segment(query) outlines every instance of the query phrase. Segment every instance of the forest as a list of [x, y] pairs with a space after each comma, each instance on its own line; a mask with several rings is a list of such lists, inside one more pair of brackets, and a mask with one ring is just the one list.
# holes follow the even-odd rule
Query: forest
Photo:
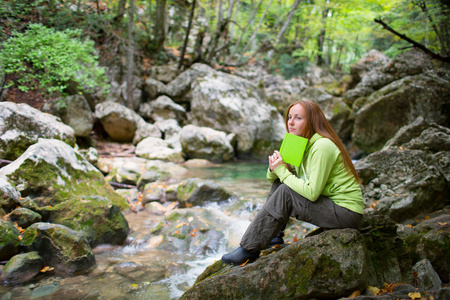
[[[149, 66], [175, 64], [180, 73], [196, 62], [202, 62], [220, 70], [232, 73], [236, 67], [245, 66], [255, 61], [262, 62], [269, 72], [282, 75], [286, 79], [303, 75], [309, 62], [338, 75], [349, 71], [349, 67], [370, 49], [379, 50], [391, 58], [414, 46], [441, 60], [448, 60], [450, 49], [450, 23], [449, 2], [445, 0], [395, 0], [391, 1], [375, 0], [302, 0], [191, 0], [107, 0], [103, 1], [71, 0], [3, 0], [0, 9], [0, 50], [1, 96], [3, 100], [22, 101], [25, 93], [35, 101], [45, 98], [91, 90], [103, 91], [108, 89], [106, 66], [122, 65], [124, 74], [129, 82], [134, 74], [145, 74]], [[74, 90], [74, 83], [79, 87]]]

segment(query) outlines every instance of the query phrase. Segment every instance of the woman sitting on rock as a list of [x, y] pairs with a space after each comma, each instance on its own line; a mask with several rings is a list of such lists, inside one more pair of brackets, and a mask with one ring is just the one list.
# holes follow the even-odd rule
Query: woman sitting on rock
[[249, 226], [240, 242], [241, 246], [231, 253], [223, 255], [222, 261], [228, 264], [239, 265], [248, 261], [253, 261], [259, 257], [260, 251], [271, 245], [283, 243], [283, 231], [290, 217], [294, 217], [298, 219], [326, 229], [358, 228], [363, 216], [363, 201], [360, 186], [360, 181], [350, 157], [343, 144], [327, 120], [318, 105], [311, 101], [298, 101], [289, 105], [286, 116], [286, 128], [289, 133], [309, 139], [300, 167], [288, 165], [283, 160], [279, 152], [275, 150], [269, 158], [269, 168], [267, 174], [267, 178], [272, 185], [267, 201]]

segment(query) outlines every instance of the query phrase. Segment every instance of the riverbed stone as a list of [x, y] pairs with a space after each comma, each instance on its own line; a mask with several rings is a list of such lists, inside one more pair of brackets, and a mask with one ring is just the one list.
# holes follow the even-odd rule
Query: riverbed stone
[[10, 222], [0, 219], [0, 260], [6, 260], [10, 258], [19, 252], [20, 248], [20, 237], [19, 239], [20, 234], [19, 230], [14, 226], [12, 222]]
[[50, 114], [44, 113], [26, 104], [18, 104], [10, 102], [0, 102], [0, 159], [15, 160], [26, 151], [29, 146], [38, 142], [38, 138], [58, 139], [72, 146], [75, 146], [75, 137], [74, 130], [69, 126], [64, 124], [61, 119]]
[[319, 235], [301, 240], [270, 254], [262, 256], [253, 263], [248, 264], [243, 267], [226, 265], [222, 261], [218, 261], [204, 271], [197, 279], [196, 283], [182, 295], [181, 299], [205, 298], [212, 299], [235, 298], [278, 298], [282, 297], [299, 299], [322, 298], [337, 298], [349, 295], [354, 291], [363, 289], [366, 285], [365, 275], [368, 269], [368, 261], [364, 251], [365, 247], [363, 236], [356, 230], [350, 229], [330, 230]]
[[224, 240], [224, 229], [230, 226], [230, 220], [224, 217], [224, 215], [216, 212], [216, 211], [198, 207], [191, 207], [193, 208], [176, 209], [166, 213], [166, 217], [156, 227], [152, 229], [151, 234], [153, 236], [159, 235], [163, 238], [156, 247], [158, 249], [170, 251], [200, 255], [208, 255], [217, 252], [223, 244]]
[[24, 283], [30, 280], [40, 273], [40, 270], [44, 267], [44, 263], [42, 259], [39, 255], [37, 251], [32, 251], [30, 252], [16, 255], [11, 258], [5, 266], [2, 271], [2, 280], [9, 284], [19, 284]]
[[177, 197], [179, 201], [180, 207], [185, 207], [200, 206], [207, 203], [219, 202], [228, 200], [234, 195], [223, 188], [214, 182], [210, 180], [204, 180], [197, 178], [188, 178], [188, 179], [181, 181], [177, 189]]
[[36, 223], [26, 229], [23, 236], [23, 245], [29, 248], [33, 251], [37, 251], [46, 265], [55, 268], [55, 272], [67, 275], [72, 275], [85, 273], [95, 266], [95, 257], [84, 234], [81, 232], [73, 230], [63, 225], [46, 223]]
[[215, 162], [231, 161], [234, 157], [234, 150], [227, 137], [227, 133], [206, 127], [202, 127], [193, 125], [187, 125], [181, 130], [180, 137], [180, 141], [184, 153], [190, 158], [195, 158], [206, 159]]

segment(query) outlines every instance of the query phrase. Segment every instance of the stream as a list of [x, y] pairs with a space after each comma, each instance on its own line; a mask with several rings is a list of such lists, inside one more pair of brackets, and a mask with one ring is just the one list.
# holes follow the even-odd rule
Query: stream
[[[197, 255], [190, 253], [172, 252], [159, 250], [151, 245], [148, 232], [165, 217], [152, 215], [145, 210], [137, 213], [129, 213], [125, 215], [132, 230], [129, 238], [131, 242], [125, 246], [102, 245], [93, 249], [96, 257], [97, 267], [89, 274], [63, 278], [50, 273], [38, 275], [36, 281], [14, 286], [0, 285], [0, 300], [17, 299], [152, 299], [178, 299], [189, 287], [193, 285], [196, 279], [209, 265], [220, 259], [222, 255], [238, 246], [240, 238], [249, 224], [251, 219], [264, 202], [270, 187], [265, 177], [268, 164], [252, 162], [237, 162], [224, 164], [217, 167], [192, 169], [184, 177], [195, 177], [212, 180], [226, 189], [233, 192], [248, 205], [248, 209], [237, 214], [227, 213], [223, 207], [234, 203], [210, 204], [204, 207], [212, 214], [220, 214], [224, 218], [229, 218], [232, 225], [224, 232], [226, 241], [220, 241], [219, 250], [203, 255]], [[293, 239], [290, 229], [294, 228], [295, 235], [300, 238], [313, 228], [301, 222], [294, 222], [286, 231], [285, 241]]]

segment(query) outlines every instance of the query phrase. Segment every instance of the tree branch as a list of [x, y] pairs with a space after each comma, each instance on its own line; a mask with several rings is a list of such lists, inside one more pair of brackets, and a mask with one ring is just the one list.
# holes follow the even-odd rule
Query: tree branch
[[383, 27], [385, 29], [396, 35], [402, 39], [410, 43], [415, 47], [423, 51], [427, 54], [429, 55], [433, 58], [447, 63], [450, 63], [450, 57], [443, 57], [438, 54], [435, 53], [430, 50], [423, 45], [407, 37], [407, 36], [396, 31], [392, 28], [390, 27], [379, 18], [380, 19], [374, 19], [375, 22], [381, 24]]

